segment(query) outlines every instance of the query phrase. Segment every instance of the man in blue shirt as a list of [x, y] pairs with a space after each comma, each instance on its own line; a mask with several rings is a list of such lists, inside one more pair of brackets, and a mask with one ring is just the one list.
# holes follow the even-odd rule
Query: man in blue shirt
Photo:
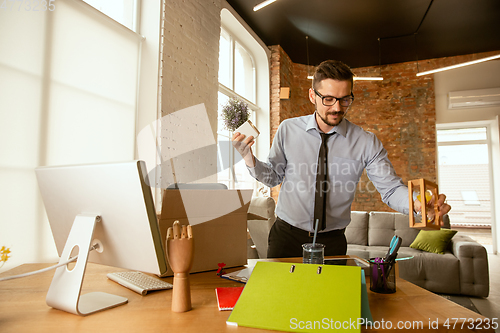
[[[302, 257], [302, 244], [311, 242], [314, 229], [316, 193], [320, 191], [326, 194], [325, 210], [321, 219], [316, 242], [325, 244], [325, 256], [345, 255], [347, 247], [344, 231], [350, 220], [350, 212], [357, 186], [364, 169], [380, 194], [384, 203], [393, 209], [409, 215], [408, 189], [396, 174], [383, 146], [376, 136], [344, 118], [353, 100], [353, 74], [349, 67], [340, 61], [329, 60], [320, 64], [316, 69], [308, 96], [315, 109], [314, 114], [284, 120], [280, 125], [274, 138], [267, 162], [260, 161], [253, 155], [251, 147], [254, 143], [254, 138], [235, 133], [232, 139], [235, 147], [243, 157], [251, 175], [264, 184], [271, 187], [281, 185], [276, 211], [277, 219], [270, 232], [269, 237], [268, 257]], [[327, 171], [327, 180], [323, 189], [318, 191], [316, 187], [316, 175], [318, 171], [318, 157], [322, 143], [322, 136], [326, 139]], [[441, 194], [438, 200], [440, 214], [444, 215], [452, 208], [445, 203], [445, 196]], [[420, 202], [415, 200], [415, 209], [420, 211]]]

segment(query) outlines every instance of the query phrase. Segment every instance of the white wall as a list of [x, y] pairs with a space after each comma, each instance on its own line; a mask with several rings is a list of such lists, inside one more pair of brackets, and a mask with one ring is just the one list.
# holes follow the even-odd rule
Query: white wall
[[436, 114], [436, 120], [437, 124], [483, 120], [491, 120], [500, 114], [500, 106], [488, 108], [465, 109], [455, 110], [448, 110], [447, 105], [447, 92], [492, 88], [500, 87], [500, 59], [486, 62], [465, 67], [455, 69], [434, 74], [435, 86]]
[[499, 127], [500, 106], [494, 107], [472, 108], [453, 110], [448, 110], [448, 105], [447, 96], [448, 92], [479, 89], [496, 88], [500, 87], [500, 60], [494, 60], [486, 62], [442, 72], [434, 74], [436, 109], [436, 119], [437, 127], [450, 126], [462, 126], [466, 127], [475, 124], [484, 124], [490, 128], [491, 140], [491, 151], [493, 171], [493, 175], [494, 202], [492, 205], [496, 222], [492, 227], [492, 233], [494, 244], [493, 251], [496, 252], [497, 248], [497, 243], [500, 238], [500, 143]]

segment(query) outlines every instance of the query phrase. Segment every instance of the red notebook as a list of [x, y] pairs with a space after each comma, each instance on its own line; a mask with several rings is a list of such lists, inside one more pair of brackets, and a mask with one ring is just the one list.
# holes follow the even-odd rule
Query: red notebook
[[228, 310], [232, 310], [236, 303], [244, 287], [220, 287], [215, 289], [217, 298], [218, 306], [220, 311]]

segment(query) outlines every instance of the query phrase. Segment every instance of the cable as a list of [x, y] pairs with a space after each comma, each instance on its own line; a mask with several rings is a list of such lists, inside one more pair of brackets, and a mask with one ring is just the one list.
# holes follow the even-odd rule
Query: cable
[[[0, 282], [9, 280], [14, 279], [26, 277], [45, 272], [68, 264], [77, 260], [78, 259], [78, 255], [73, 257], [72, 257], [66, 261], [46, 268], [31, 272], [21, 274], [13, 276], [3, 277], [5, 278], [0, 278]], [[96, 250], [99, 246], [96, 242], [90, 249], [89, 252]]]
[[52, 266], [36, 271], [26, 273], [18, 275], [5, 277], [4, 278], [0, 278], [0, 282], [9, 280], [14, 279], [21, 278], [41, 273], [66, 265], [74, 261], [79, 257], [77, 256], [70, 258], [68, 261]]
[[419, 25], [414, 33], [414, 34], [418, 34], [419, 30], [423, 23], [434, 1], [435, 0], [431, 0], [427, 9]]
[[[420, 29], [424, 21], [424, 20], [429, 12], [434, 0], [430, 0], [430, 2], [416, 30], [412, 33], [403, 35], [386, 37], [379, 38], [379, 55], [380, 53], [380, 40], [383, 39], [391, 39], [407, 37], [414, 35], [415, 47], [416, 61], [417, 69], [417, 73], [419, 73], [418, 53], [417, 36]], [[380, 54], [379, 56], [379, 67], [380, 65]]]

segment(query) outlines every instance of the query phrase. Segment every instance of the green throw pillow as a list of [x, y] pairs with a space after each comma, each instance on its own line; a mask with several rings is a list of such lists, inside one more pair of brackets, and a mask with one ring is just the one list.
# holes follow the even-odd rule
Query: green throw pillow
[[440, 254], [444, 254], [449, 242], [457, 232], [456, 230], [444, 229], [439, 230], [421, 230], [413, 242], [410, 246], [412, 248], [428, 252], [436, 253]]

